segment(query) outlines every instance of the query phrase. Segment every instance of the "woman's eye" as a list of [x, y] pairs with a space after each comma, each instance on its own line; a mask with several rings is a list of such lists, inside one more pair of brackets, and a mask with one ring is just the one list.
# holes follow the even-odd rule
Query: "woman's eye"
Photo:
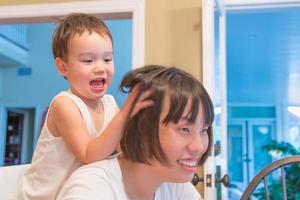
[[201, 134], [207, 134], [208, 130], [208, 128], [204, 128], [203, 130], [202, 128]]
[[190, 133], [190, 130], [187, 128], [181, 128], [181, 131], [185, 133]]

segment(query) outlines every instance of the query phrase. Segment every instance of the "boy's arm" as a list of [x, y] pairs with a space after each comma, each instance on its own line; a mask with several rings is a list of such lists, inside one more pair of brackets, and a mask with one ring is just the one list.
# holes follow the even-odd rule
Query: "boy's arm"
[[62, 136], [67, 146], [79, 161], [84, 164], [89, 163], [107, 158], [117, 147], [120, 141], [126, 124], [128, 119], [144, 108], [151, 106], [154, 103], [149, 98], [152, 92], [149, 90], [142, 92], [131, 111], [131, 107], [135, 100], [135, 98], [138, 93], [138, 88], [134, 87], [133, 91], [129, 95], [123, 107], [115, 116], [104, 131], [96, 138], [92, 138], [88, 135], [85, 124], [82, 119], [80, 111], [71, 99], [63, 97], [58, 97], [53, 103], [49, 111], [48, 126], [52, 134], [53, 133], [60, 133], [53, 136]]

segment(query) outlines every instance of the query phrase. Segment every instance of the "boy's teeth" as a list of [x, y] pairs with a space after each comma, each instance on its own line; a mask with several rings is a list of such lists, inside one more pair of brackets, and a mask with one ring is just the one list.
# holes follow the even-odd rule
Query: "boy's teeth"
[[103, 85], [104, 83], [104, 81], [102, 80], [95, 80], [91, 81], [91, 84], [94, 85]]
[[177, 161], [183, 165], [190, 167], [195, 167], [197, 165], [197, 161], [187, 161], [179, 160]]

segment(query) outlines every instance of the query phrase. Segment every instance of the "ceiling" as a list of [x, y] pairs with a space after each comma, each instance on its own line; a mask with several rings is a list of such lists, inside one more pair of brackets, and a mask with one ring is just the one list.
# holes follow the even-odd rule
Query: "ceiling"
[[288, 8], [249, 11], [229, 12], [227, 16], [227, 71], [228, 103], [265, 104], [272, 104], [276, 103], [292, 105], [300, 105], [300, 7]]

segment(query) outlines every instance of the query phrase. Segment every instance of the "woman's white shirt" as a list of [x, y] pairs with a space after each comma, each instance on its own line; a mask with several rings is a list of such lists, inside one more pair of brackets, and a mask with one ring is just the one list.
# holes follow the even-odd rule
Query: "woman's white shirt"
[[[66, 183], [61, 191], [58, 196], [57, 200], [103, 200], [101, 199], [110, 200], [125, 200], [126, 196], [122, 179], [122, 174], [117, 157], [101, 161], [100, 161], [87, 165], [81, 167], [74, 172]], [[155, 194], [155, 200], [198, 200], [202, 198], [195, 188], [191, 183], [163, 183], [157, 190]], [[147, 181], [144, 183], [147, 184]]]

